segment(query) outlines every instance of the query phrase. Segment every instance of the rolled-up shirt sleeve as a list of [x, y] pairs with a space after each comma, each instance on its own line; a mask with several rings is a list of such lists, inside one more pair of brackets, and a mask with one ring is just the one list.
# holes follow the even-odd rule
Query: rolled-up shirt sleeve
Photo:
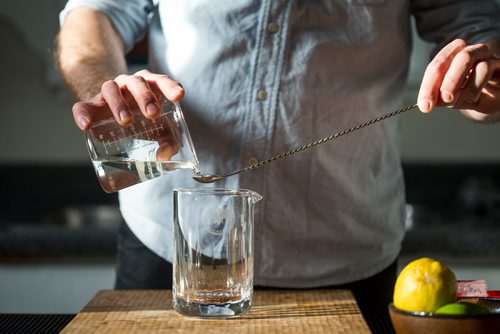
[[127, 52], [131, 50], [135, 43], [143, 38], [147, 29], [149, 17], [153, 7], [152, 1], [148, 0], [125, 1], [113, 0], [69, 0], [59, 16], [61, 26], [67, 14], [72, 10], [76, 8], [85, 7], [91, 8], [101, 12], [107, 16], [121, 37], [125, 45], [125, 51]]
[[411, 11], [415, 18], [417, 30], [421, 38], [430, 42], [436, 43], [439, 48], [454, 39], [458, 38], [462, 38], [472, 44], [496, 39], [500, 39], [500, 6], [497, 0], [411, 0]]

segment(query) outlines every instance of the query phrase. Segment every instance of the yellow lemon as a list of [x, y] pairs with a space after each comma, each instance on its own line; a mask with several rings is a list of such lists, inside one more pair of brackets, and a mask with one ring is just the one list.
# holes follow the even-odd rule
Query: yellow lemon
[[393, 300], [394, 306], [402, 310], [420, 312], [433, 312], [444, 305], [455, 302], [457, 288], [455, 275], [450, 269], [438, 261], [430, 258], [420, 258], [410, 263], [402, 270], [397, 279], [395, 286]]

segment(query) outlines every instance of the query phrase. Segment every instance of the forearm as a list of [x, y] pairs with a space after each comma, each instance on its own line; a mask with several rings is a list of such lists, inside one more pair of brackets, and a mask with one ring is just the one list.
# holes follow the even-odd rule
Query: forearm
[[108, 80], [113, 79], [119, 75], [127, 72], [124, 54], [124, 46], [120, 37], [104, 14], [88, 8], [79, 8], [70, 12], [66, 18], [56, 41], [56, 60], [62, 76], [78, 100], [87, 100], [99, 93], [102, 83]]

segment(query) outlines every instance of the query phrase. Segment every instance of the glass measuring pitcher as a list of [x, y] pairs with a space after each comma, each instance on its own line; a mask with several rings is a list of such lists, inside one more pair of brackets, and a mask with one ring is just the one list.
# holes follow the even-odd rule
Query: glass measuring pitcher
[[253, 292], [253, 205], [263, 197], [250, 190], [238, 189], [194, 188], [192, 189], [174, 189], [174, 235], [173, 270], [173, 307], [179, 313], [190, 316], [224, 318], [241, 316], [250, 310]]
[[176, 102], [172, 102], [161, 98], [162, 112], [158, 118], [151, 120], [146, 118], [139, 112], [133, 112], [134, 120], [130, 125], [122, 127], [112, 118], [101, 121], [95, 124], [90, 130], [85, 133], [87, 146], [93, 165], [102, 188], [109, 193], [152, 179], [181, 168], [188, 168], [198, 172], [199, 165], [194, 148], [180, 105]]

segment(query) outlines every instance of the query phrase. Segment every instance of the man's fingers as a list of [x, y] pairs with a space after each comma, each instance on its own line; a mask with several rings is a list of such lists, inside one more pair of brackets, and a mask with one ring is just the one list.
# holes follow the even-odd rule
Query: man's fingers
[[467, 43], [463, 40], [457, 39], [446, 46], [438, 53], [427, 67], [423, 77], [417, 101], [419, 107], [422, 112], [430, 112], [437, 102], [439, 97], [440, 88], [446, 73], [450, 66], [455, 55], [467, 46]]
[[155, 118], [159, 115], [161, 110], [159, 102], [147, 81], [144, 77], [137, 75], [130, 76], [128, 75], [120, 75], [115, 80], [124, 92], [125, 91], [131, 95], [144, 116], [151, 119]]
[[112, 116], [110, 113], [105, 100], [103, 99], [101, 94], [98, 94], [89, 100], [84, 102], [78, 102], [73, 105], [72, 110], [73, 116], [76, 124], [81, 130], [86, 131], [90, 129], [94, 123]]
[[161, 112], [161, 108], [159, 99], [159, 95], [164, 95], [169, 101], [178, 101], [184, 96], [184, 90], [180, 84], [165, 75], [155, 74], [143, 69], [134, 75], [120, 75], [113, 80], [109, 80], [103, 83], [101, 87], [101, 92], [93, 98], [84, 102], [75, 103], [72, 110], [75, 122], [81, 130], [88, 131], [96, 121], [113, 116], [118, 123], [123, 126], [128, 125], [133, 121], [133, 114], [138, 107], [144, 116], [151, 119], [156, 118]]
[[490, 70], [491, 67], [488, 61], [479, 62], [471, 73], [469, 78], [467, 82], [459, 94], [461, 99], [474, 104], [478, 102], [482, 90], [487, 83], [490, 79], [492, 74]]
[[130, 108], [126, 102], [123, 96], [120, 88], [118, 84], [113, 80], [109, 80], [104, 82], [102, 86], [101, 91], [102, 96], [106, 102], [114, 116], [117, 122], [121, 125], [128, 125], [133, 121], [133, 117]]
[[[456, 54], [448, 70], [445, 75], [440, 88], [441, 99], [446, 103], [451, 103], [454, 101], [456, 93], [465, 85], [471, 88], [471, 93], [476, 93], [477, 96], [484, 85], [484, 79], [488, 79], [490, 73], [484, 73], [486, 63], [480, 63], [483, 61], [491, 58], [493, 55], [486, 45], [479, 44], [466, 47]], [[482, 64], [480, 69], [478, 68], [479, 64]], [[477, 89], [473, 89], [475, 85]]]
[[83, 102], [78, 102], [73, 105], [72, 110], [73, 115], [75, 122], [79, 128], [83, 131], [87, 131], [90, 127], [92, 122], [92, 113], [87, 103]]
[[[457, 93], [457, 97], [453, 104], [453, 107], [459, 109], [477, 109], [481, 110], [478, 105], [481, 99], [488, 99], [488, 95], [497, 95], [490, 92], [494, 87], [490, 85], [488, 90], [485, 91], [485, 88], [488, 84], [496, 72], [500, 70], [500, 60], [489, 60], [477, 63], [474, 69], [471, 73], [465, 85]], [[489, 107], [485, 110], [491, 109]]]
[[144, 78], [147, 80], [151, 88], [159, 93], [162, 93], [168, 100], [173, 101], [179, 101], [184, 95], [184, 89], [181, 84], [173, 80], [166, 75], [160, 74], [152, 73], [146, 70], [142, 70], [134, 74]]

